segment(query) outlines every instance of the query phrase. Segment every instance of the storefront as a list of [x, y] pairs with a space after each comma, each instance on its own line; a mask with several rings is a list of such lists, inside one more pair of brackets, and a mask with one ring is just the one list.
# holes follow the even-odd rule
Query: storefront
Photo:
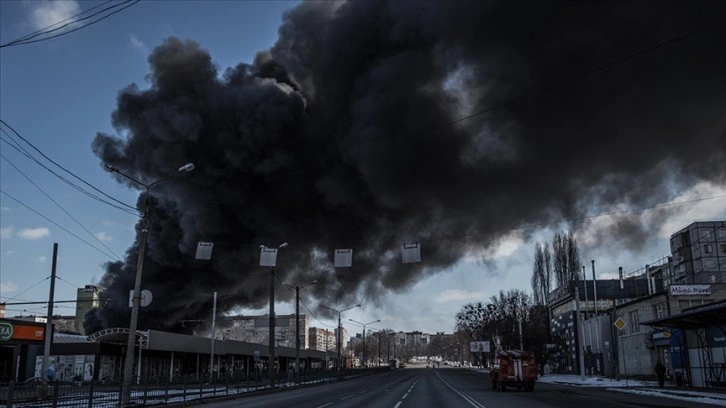
[[[654, 332], [654, 345], [659, 346], [661, 338], [667, 338], [670, 353], [664, 353], [664, 357], [671, 359], [675, 378], [678, 385], [688, 385], [696, 387], [714, 387], [721, 388], [726, 387], [726, 300], [715, 303], [684, 310], [679, 314], [642, 323], [642, 324], [661, 329]], [[661, 335], [655, 336], [659, 333], [669, 333]]]
[[36, 357], [43, 354], [46, 328], [46, 324], [12, 319], [2, 318], [0, 322], [0, 382], [17, 381], [23, 381], [34, 376]]

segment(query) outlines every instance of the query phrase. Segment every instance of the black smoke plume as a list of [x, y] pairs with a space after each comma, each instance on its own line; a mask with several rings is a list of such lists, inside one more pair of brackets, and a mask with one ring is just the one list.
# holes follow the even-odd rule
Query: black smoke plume
[[[208, 317], [214, 290], [219, 293], [220, 310], [266, 305], [270, 271], [258, 266], [259, 245], [290, 244], [279, 253], [277, 273], [281, 280], [296, 283], [320, 280], [304, 292], [322, 304], [343, 306], [377, 298], [385, 291], [401, 291], [422, 278], [454, 266], [461, 258], [491, 246], [513, 227], [559, 221], [608, 210], [614, 203], [641, 207], [663, 202], [699, 180], [726, 183], [726, 37], [725, 2], [434, 2], [385, 1], [323, 2], [305, 2], [285, 14], [276, 45], [247, 62], [220, 73], [208, 51], [194, 41], [169, 38], [151, 53], [148, 89], [132, 85], [120, 92], [112, 123], [122, 136], [97, 134], [92, 147], [99, 159], [148, 184], [174, 172], [184, 163], [193, 162], [197, 170], [165, 180], [151, 189], [148, 243], [142, 285], [154, 292], [154, 303], [142, 313], [140, 326], [175, 330], [181, 320]], [[101, 284], [108, 288], [109, 304], [87, 320], [95, 326], [125, 326], [128, 321], [127, 292], [133, 285], [139, 242], [128, 250], [125, 262], [109, 264]], [[423, 262], [402, 265], [399, 251], [402, 243], [421, 242]], [[354, 266], [349, 269], [333, 269], [330, 259], [335, 248], [354, 248]], [[212, 262], [193, 260], [197, 241], [216, 242]], [[618, 225], [618, 230], [642, 234], [640, 226]], [[278, 289], [278, 297], [291, 298], [288, 290]]]

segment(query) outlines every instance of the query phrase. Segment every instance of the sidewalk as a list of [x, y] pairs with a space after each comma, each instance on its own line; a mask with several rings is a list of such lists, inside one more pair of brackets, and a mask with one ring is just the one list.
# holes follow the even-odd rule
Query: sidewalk
[[657, 382], [652, 381], [630, 380], [621, 379], [621, 380], [591, 376], [582, 377], [577, 375], [549, 374], [538, 378], [538, 382], [545, 383], [559, 384], [580, 387], [593, 387], [602, 388], [608, 391], [662, 397], [666, 398], [726, 407], [726, 389], [702, 388], [678, 387], [667, 383], [663, 389], [659, 388]]

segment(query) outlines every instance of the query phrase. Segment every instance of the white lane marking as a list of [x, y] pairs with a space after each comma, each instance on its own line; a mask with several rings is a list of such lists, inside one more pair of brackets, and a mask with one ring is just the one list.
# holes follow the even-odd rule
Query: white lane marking
[[403, 395], [402, 399], [398, 401], [394, 408], [398, 408], [402, 403], [403, 402], [402, 400], [406, 398], [412, 390], [416, 384], [417, 382], [417, 380], [415, 380], [411, 386], [405, 394]]
[[471, 397], [464, 393], [457, 390], [453, 387], [440, 376], [438, 372], [435, 372], [436, 376], [449, 388], [460, 396], [471, 405], [475, 407], [476, 408], [486, 408], [486, 407], [475, 400]]
[[340, 400], [342, 401], [352, 397], [356, 395], [354, 394], [352, 394], [341, 398]]
[[332, 402], [329, 402], [329, 403], [322, 405], [321, 405], [315, 408], [323, 408], [328, 406], [332, 404]]

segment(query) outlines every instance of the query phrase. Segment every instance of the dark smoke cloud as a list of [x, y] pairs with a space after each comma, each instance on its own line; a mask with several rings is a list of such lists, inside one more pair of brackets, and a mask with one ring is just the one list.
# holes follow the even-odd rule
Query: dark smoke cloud
[[[468, 252], [493, 245], [509, 227], [571, 218], [604, 210], [616, 202], [645, 206], [672, 198], [675, 190], [701, 180], [726, 183], [726, 76], [725, 29], [723, 24], [589, 75], [581, 75], [620, 58], [725, 19], [726, 2], [375, 2], [306, 2], [286, 13], [274, 48], [258, 54], [254, 62], [218, 72], [211, 55], [194, 41], [169, 38], [151, 53], [148, 90], [132, 85], [120, 93], [112, 124], [129, 138], [97, 134], [92, 150], [103, 161], [146, 183], [166, 176], [188, 161], [197, 164], [194, 172], [167, 180], [152, 189], [149, 245], [144, 268], [144, 285], [154, 293], [154, 304], [142, 313], [140, 327], [175, 328], [180, 320], [208, 316], [213, 292], [218, 291], [222, 311], [238, 306], [261, 307], [267, 303], [269, 272], [258, 266], [258, 245], [289, 243], [277, 259], [280, 279], [299, 284], [315, 278], [322, 282], [304, 291], [324, 305], [356, 304], [362, 296], [374, 302], [383, 291], [402, 291], [418, 279], [451, 267]], [[133, 244], [124, 263], [110, 264], [102, 283], [121, 307], [109, 306], [87, 320], [99, 326], [123, 326], [128, 322], [127, 294], [135, 273], [138, 248]], [[402, 265], [398, 251], [403, 242], [422, 242], [423, 263]], [[354, 268], [336, 270], [329, 265], [334, 248], [354, 248]], [[212, 262], [193, 260], [197, 241], [217, 242]], [[439, 126], [512, 100], [507, 106], [444, 127]], [[290, 298], [288, 290], [278, 289], [278, 296]], [[619, 224], [618, 231], [640, 230]]]

